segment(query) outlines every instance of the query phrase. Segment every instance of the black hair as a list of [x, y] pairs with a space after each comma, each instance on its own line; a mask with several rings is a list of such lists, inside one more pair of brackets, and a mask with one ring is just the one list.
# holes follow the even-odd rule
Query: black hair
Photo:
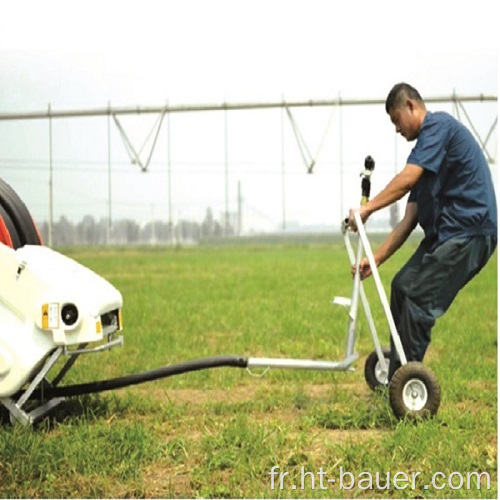
[[397, 107], [402, 104], [405, 99], [412, 99], [423, 103], [423, 100], [419, 93], [415, 88], [410, 85], [406, 83], [398, 83], [392, 88], [387, 97], [385, 105], [386, 112], [389, 113], [392, 109]]

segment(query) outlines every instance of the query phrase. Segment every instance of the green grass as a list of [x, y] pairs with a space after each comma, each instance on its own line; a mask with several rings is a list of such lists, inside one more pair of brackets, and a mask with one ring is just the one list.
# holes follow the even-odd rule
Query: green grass
[[[495, 255], [483, 272], [463, 290], [447, 314], [437, 322], [426, 362], [435, 372], [442, 386], [441, 408], [435, 419], [416, 423], [395, 420], [385, 393], [371, 393], [363, 379], [363, 364], [372, 347], [365, 319], [360, 319], [357, 349], [361, 357], [354, 372], [293, 371], [273, 369], [264, 374], [229, 368], [200, 371], [117, 391], [67, 400], [33, 429], [4, 424], [0, 430], [0, 497], [128, 497], [272, 497], [426, 497], [497, 498], [497, 264]], [[122, 292], [124, 299], [125, 346], [105, 353], [81, 357], [64, 381], [74, 383], [113, 377], [196, 358], [215, 355], [276, 356], [340, 360], [344, 355], [347, 313], [329, 303], [335, 295], [350, 296], [350, 272], [343, 246], [336, 243], [207, 247], [184, 249], [74, 249], [63, 252], [104, 276]], [[305, 490], [300, 489], [301, 474], [323, 470], [329, 478], [339, 478], [340, 467], [362, 479], [361, 473], [420, 473], [415, 489], [339, 489], [338, 482], [322, 491], [317, 474], [315, 488], [311, 489], [311, 475], [305, 477]], [[424, 488], [434, 472], [450, 473], [488, 472], [492, 488], [472, 489]], [[380, 269], [387, 291], [393, 274], [409, 256], [415, 243], [409, 243]], [[370, 279], [365, 284], [381, 337], [387, 341], [386, 325]], [[270, 470], [275, 465], [288, 474], [283, 482], [285, 489], [271, 489]]]

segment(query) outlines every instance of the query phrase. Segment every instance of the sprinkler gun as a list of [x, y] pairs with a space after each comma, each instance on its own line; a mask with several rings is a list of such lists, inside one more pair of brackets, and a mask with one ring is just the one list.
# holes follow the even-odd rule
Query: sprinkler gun
[[[362, 194], [360, 204], [361, 206], [365, 205], [368, 201], [370, 196], [371, 185], [371, 181], [370, 179], [375, 167], [375, 162], [373, 158], [369, 155], [365, 157], [364, 168], [360, 175], [362, 179], [361, 184], [361, 188]], [[347, 216], [342, 222], [341, 227], [341, 231], [343, 235], [347, 230], [349, 226], [349, 219]]]
[[361, 201], [361, 205], [365, 205], [368, 201], [370, 196], [371, 182], [370, 177], [374, 170], [375, 166], [375, 161], [370, 155], [365, 158], [364, 171], [360, 175], [362, 179], [361, 186], [362, 194]]

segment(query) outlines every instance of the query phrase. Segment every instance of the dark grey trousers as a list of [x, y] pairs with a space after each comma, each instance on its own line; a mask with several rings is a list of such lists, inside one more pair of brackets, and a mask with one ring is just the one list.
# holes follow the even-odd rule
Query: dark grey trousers
[[[497, 240], [495, 236], [475, 236], [449, 239], [430, 253], [422, 243], [409, 260], [393, 279], [391, 287], [391, 311], [408, 361], [422, 361], [431, 339], [431, 331], [437, 319], [445, 313], [458, 293], [484, 266], [496, 248]], [[389, 380], [400, 365], [398, 357], [391, 338], [391, 351], [389, 373]]]

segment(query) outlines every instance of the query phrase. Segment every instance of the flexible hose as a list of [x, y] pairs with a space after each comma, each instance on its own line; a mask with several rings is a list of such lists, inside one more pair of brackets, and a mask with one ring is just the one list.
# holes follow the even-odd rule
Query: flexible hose
[[[56, 397], [67, 397], [118, 389], [125, 387], [189, 372], [220, 367], [231, 367], [246, 368], [248, 364], [248, 358], [237, 356], [217, 356], [213, 357], [203, 358], [166, 366], [147, 371], [116, 378], [74, 385], [38, 388], [31, 394], [30, 399], [50, 399]], [[21, 390], [14, 398], [14, 400], [22, 394]]]

